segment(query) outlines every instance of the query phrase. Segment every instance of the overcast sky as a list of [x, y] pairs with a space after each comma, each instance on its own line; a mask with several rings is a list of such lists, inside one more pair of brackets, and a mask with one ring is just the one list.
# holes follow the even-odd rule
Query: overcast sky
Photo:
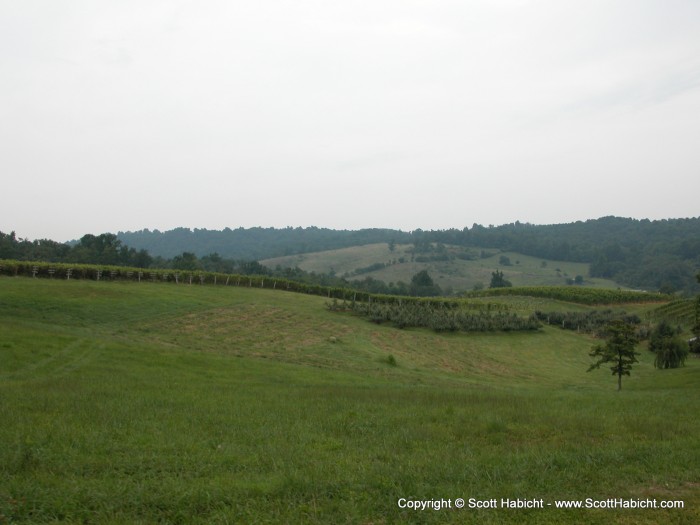
[[700, 3], [696, 0], [538, 0], [198, 1], [154, 0], [72, 1], [0, 0], [0, 230], [29, 238], [74, 239], [85, 234], [143, 229], [314, 226], [348, 229], [375, 227], [438, 229], [513, 222], [560, 223], [612, 215], [651, 219], [700, 216]]

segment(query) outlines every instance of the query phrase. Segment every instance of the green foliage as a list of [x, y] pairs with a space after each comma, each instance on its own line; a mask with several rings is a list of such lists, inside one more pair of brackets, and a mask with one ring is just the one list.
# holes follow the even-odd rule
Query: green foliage
[[120, 240], [129, 246], [146, 249], [152, 254], [168, 258], [174, 257], [185, 249], [194, 253], [199, 257], [215, 252], [228, 259], [260, 260], [279, 256], [328, 250], [375, 243], [411, 243], [411, 234], [396, 230], [375, 228], [352, 231], [313, 227], [303, 228], [269, 228], [256, 227], [218, 230], [179, 228], [167, 231], [147, 230], [119, 233]]
[[[695, 301], [695, 314], [694, 323], [692, 329], [693, 337], [689, 342], [690, 351], [694, 353], [700, 353], [700, 296], [698, 296]], [[700, 275], [698, 276], [699, 280], [700, 280]]]
[[655, 353], [654, 367], [661, 369], [676, 368], [684, 366], [689, 351], [688, 344], [683, 340], [668, 322], [664, 320], [652, 331], [649, 343], [649, 350]]
[[[348, 288], [327, 286], [265, 275], [239, 274], [230, 274], [194, 270], [160, 269], [146, 269], [118, 266], [77, 264], [0, 260], [0, 275], [6, 275], [58, 279], [79, 279], [121, 281], [152, 282], [183, 284], [253, 287], [341, 298], [352, 297], [369, 298], [370, 294]], [[256, 263], [251, 263], [250, 269], [263, 268]]]
[[652, 331], [650, 335], [649, 346], [649, 351], [656, 353], [662, 348], [665, 340], [670, 339], [678, 335], [676, 330], [672, 327], [668, 321], [662, 320]]
[[622, 387], [622, 376], [625, 375], [629, 376], [633, 364], [638, 362], [637, 358], [638, 352], [635, 352], [635, 347], [638, 342], [633, 326], [620, 320], [616, 320], [607, 325], [607, 339], [604, 345], [597, 345], [593, 347], [589, 355], [598, 360], [588, 368], [588, 371], [599, 368], [603, 364], [613, 363], [610, 369], [613, 375], [618, 375], [618, 392]]
[[436, 332], [451, 332], [534, 331], [540, 329], [540, 323], [532, 316], [526, 318], [507, 311], [507, 307], [501, 304], [454, 302], [445, 302], [401, 299], [397, 301], [381, 302], [375, 299], [364, 303], [356, 302], [348, 303], [335, 301], [327, 305], [331, 311], [350, 311], [358, 314], [377, 324], [388, 322], [401, 329], [415, 327], [429, 328]]
[[661, 369], [678, 368], [684, 366], [689, 353], [689, 348], [687, 343], [677, 335], [663, 340], [656, 352], [656, 357], [654, 363], [654, 367]]
[[409, 292], [410, 295], [419, 297], [438, 296], [442, 294], [440, 287], [436, 285], [427, 270], [421, 270], [412, 277]]
[[375, 263], [369, 265], [365, 267], [361, 267], [354, 270], [353, 275], [359, 275], [376, 271], [385, 268], [388, 264], [379, 262]]
[[653, 310], [650, 314], [651, 319], [655, 321], [665, 321], [676, 326], [681, 325], [692, 327], [695, 323], [696, 300], [692, 299], [675, 299]]
[[78, 242], [73, 245], [65, 244], [45, 239], [32, 241], [17, 238], [14, 232], [8, 235], [0, 232], [0, 259], [36, 260], [84, 264], [125, 265], [142, 268], [152, 265], [153, 259], [146, 250], [139, 250], [123, 245], [116, 235], [109, 233], [105, 233], [96, 236], [91, 234], [84, 235]]
[[[275, 275], [233, 274], [195, 270], [153, 269], [146, 270], [131, 267], [20, 261], [0, 260], [0, 275], [5, 275], [59, 279], [80, 279], [122, 281], [144, 281], [183, 284], [253, 287], [309, 294], [338, 299], [358, 301], [375, 301], [375, 303], [392, 303], [404, 301], [412, 301], [410, 297], [372, 293], [344, 286], [330, 286], [279, 277]], [[383, 285], [377, 289], [383, 291], [406, 292], [408, 288], [390, 287]], [[252, 271], [265, 268], [254, 262], [241, 268]], [[434, 304], [458, 304], [457, 301], [436, 299]], [[305, 273], [297, 274], [291, 271], [290, 276], [303, 278]], [[440, 289], [436, 287], [424, 287], [434, 291]], [[343, 285], [347, 282], [339, 280]]]
[[199, 270], [202, 267], [197, 257], [194, 253], [188, 252], [184, 252], [180, 255], [178, 255], [173, 258], [171, 263], [174, 270], [175, 269], [193, 271]]
[[617, 320], [622, 321], [628, 324], [637, 326], [642, 322], [637, 314], [628, 314], [623, 311], [614, 311], [610, 309], [600, 311], [598, 310], [589, 310], [577, 312], [567, 312], [561, 311], [543, 312], [539, 310], [535, 311], [535, 317], [542, 322], [559, 327], [563, 329], [574, 330], [579, 332], [595, 334], [599, 336], [603, 336], [607, 326], [612, 322]]
[[588, 305], [609, 304], [668, 302], [671, 297], [660, 294], [632, 291], [582, 287], [514, 287], [512, 288], [497, 288], [466, 293], [465, 297], [482, 297], [506, 295], [538, 297], [559, 300]]
[[504, 273], [496, 269], [492, 274], [490, 285], [491, 289], [501, 288], [512, 287], [512, 283], [504, 278]]
[[[491, 271], [498, 268], [505, 272], [505, 267], [498, 267], [498, 258], [502, 253], [494, 251], [490, 253], [488, 262], [478, 260], [478, 250], [469, 250], [473, 255], [464, 257], [463, 248], [456, 246], [448, 246], [448, 261], [419, 263], [424, 260], [422, 255], [417, 256], [412, 264], [406, 262], [411, 255], [399, 257], [399, 254], [409, 254], [409, 245], [397, 245], [395, 260], [387, 249], [386, 244], [370, 245], [316, 253], [299, 256], [291, 256], [261, 261], [269, 268], [298, 267], [307, 272], [315, 272], [317, 276], [334, 269], [345, 278], [362, 285], [351, 284], [364, 290], [376, 293], [395, 293], [407, 295], [408, 291], [387, 291], [392, 282], [396, 285], [401, 282], [410, 284], [411, 277], [420, 270], [426, 269], [445, 294], [450, 289], [460, 292], [473, 289], [474, 285], [479, 283], [488, 286], [491, 276]], [[518, 286], [558, 286], [562, 284], [562, 277], [555, 274], [553, 262], [548, 270], [540, 267], [541, 260], [513, 253], [507, 253], [512, 262], [517, 258], [521, 264], [512, 266], [505, 277]], [[585, 275], [588, 271], [588, 265], [584, 263], [571, 263], [563, 266], [570, 275]], [[589, 286], [597, 287], [618, 288], [614, 282], [601, 279], [592, 279]], [[373, 271], [362, 276], [373, 277], [371, 282], [357, 281], [356, 273], [358, 269]], [[403, 259], [405, 264], [398, 264]]]
[[422, 232], [422, 237], [429, 241], [464, 246], [477, 246], [517, 252], [535, 257], [553, 260], [590, 263], [590, 277], [607, 278], [631, 287], [657, 291], [663, 286], [675, 291], [682, 290], [694, 293], [700, 292], [700, 287], [694, 282], [697, 271], [697, 261], [700, 256], [700, 218], [660, 220], [656, 221], [611, 217], [565, 224], [545, 225], [526, 224], [518, 222], [489, 228], [476, 224], [470, 229]]
[[[39, 260], [59, 262], [94, 263], [149, 267], [149, 256], [171, 258], [187, 250], [201, 258], [216, 252], [226, 259], [258, 260], [287, 255], [314, 252], [375, 243], [392, 246], [392, 242], [415, 245], [414, 254], [432, 261], [445, 261], [456, 257], [473, 258], [470, 248], [512, 251], [538, 258], [590, 264], [590, 277], [611, 279], [630, 287], [652, 290], [699, 292], [700, 286], [696, 283], [697, 263], [700, 251], [700, 218], [653, 221], [608, 217], [567, 224], [537, 226], [520, 222], [489, 228], [476, 224], [470, 228], [430, 231], [417, 230], [411, 233], [385, 229], [370, 229], [354, 231], [341, 231], [319, 228], [263, 228], [214, 230], [179, 228], [165, 232], [144, 230], [117, 234], [117, 239], [122, 245], [118, 251], [119, 261], [94, 258], [92, 238], [88, 237], [76, 244], [91, 244], [75, 251], [73, 259], [66, 259], [76, 247], [48, 240], [19, 240], [14, 233], [0, 235], [0, 259]], [[232, 269], [204, 268], [208, 270], [232, 273]], [[462, 252], [447, 251], [446, 245], [459, 248]], [[482, 257], [489, 257], [494, 253], [481, 249]], [[116, 252], [108, 250], [102, 256], [114, 256]], [[129, 246], [125, 253], [120, 249]]]

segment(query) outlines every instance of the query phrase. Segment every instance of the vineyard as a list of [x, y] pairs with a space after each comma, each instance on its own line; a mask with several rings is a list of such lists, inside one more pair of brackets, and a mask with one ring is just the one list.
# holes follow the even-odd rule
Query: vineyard
[[557, 326], [563, 329], [586, 333], [594, 334], [598, 336], [602, 335], [606, 326], [612, 322], [618, 320], [633, 325], [640, 325], [641, 321], [640, 317], [635, 314], [628, 314], [623, 311], [615, 311], [608, 309], [602, 311], [596, 310], [581, 312], [544, 312], [537, 310], [534, 316], [545, 324]]
[[698, 312], [700, 312], [700, 298], [695, 299], [684, 299], [673, 301], [657, 308], [650, 313], [653, 320], [658, 321], [664, 320], [672, 324], [679, 325], [693, 325], [698, 324]]
[[671, 300], [671, 296], [658, 293], [635, 291], [566, 286], [567, 287], [514, 287], [498, 288], [469, 292], [464, 295], [468, 297], [526, 296], [558, 300], [587, 305], [666, 302]]
[[[427, 304], [440, 308], [454, 308], [465, 303], [464, 299], [453, 299], [441, 297], [411, 297], [368, 293], [349, 288], [333, 287], [304, 283], [293, 280], [275, 277], [256, 275], [230, 274], [200, 271], [186, 271], [167, 269], [148, 269], [118, 266], [86, 264], [72, 264], [0, 260], [0, 275], [70, 280], [70, 279], [121, 282], [144, 282], [198, 285], [232, 286], [279, 290], [320, 296], [334, 299], [377, 304]], [[491, 304], [488, 308], [506, 308], [502, 305]]]
[[422, 303], [428, 303], [437, 307], [455, 307], [464, 303], [464, 299], [454, 299], [442, 297], [411, 297], [369, 293], [349, 288], [333, 287], [304, 283], [284, 278], [256, 275], [231, 274], [200, 271], [187, 271], [167, 269], [151, 269], [117, 266], [86, 264], [74, 264], [5, 260], [0, 260], [0, 275], [70, 280], [75, 279], [86, 279], [100, 281], [144, 282], [228, 286], [238, 286], [278, 290], [317, 295], [333, 299], [391, 304]]
[[366, 300], [369, 294], [347, 289], [308, 284], [282, 278], [272, 278], [268, 276], [232, 274], [198, 271], [186, 271], [167, 269], [148, 269], [118, 266], [86, 264], [73, 264], [0, 260], [0, 275], [58, 279], [84, 279], [110, 281], [152, 282], [197, 285], [239, 286], [283, 290], [300, 293], [340, 298], [353, 297]]

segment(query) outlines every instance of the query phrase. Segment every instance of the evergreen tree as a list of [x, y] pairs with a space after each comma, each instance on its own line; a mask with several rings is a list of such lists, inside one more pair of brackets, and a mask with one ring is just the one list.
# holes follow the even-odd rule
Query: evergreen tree
[[180, 255], [175, 256], [172, 260], [172, 267], [175, 269], [193, 271], [198, 270], [202, 267], [197, 257], [194, 253], [190, 252], [184, 252]]
[[492, 273], [492, 277], [490, 285], [490, 288], [512, 287], [512, 283], [505, 279], [503, 272], [497, 270]]
[[422, 270], [412, 277], [410, 288], [410, 295], [415, 296], [436, 296], [441, 294], [441, 290], [439, 286], [435, 284], [432, 278], [429, 274], [427, 270]]

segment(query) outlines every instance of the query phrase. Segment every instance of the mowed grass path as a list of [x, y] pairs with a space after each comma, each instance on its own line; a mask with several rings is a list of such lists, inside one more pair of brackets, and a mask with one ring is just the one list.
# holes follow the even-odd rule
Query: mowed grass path
[[[0, 278], [0, 523], [695, 523], [700, 521], [700, 477], [699, 362], [693, 358], [683, 370], [655, 371], [647, 351], [617, 394], [613, 377], [602, 371], [586, 373], [590, 338], [550, 328], [538, 334], [437, 335], [424, 330], [397, 330], [326, 310], [323, 298], [276, 291], [225, 287]], [[397, 507], [398, 499], [461, 499], [507, 498], [568, 499], [646, 498], [684, 500], [684, 510], [453, 509], [414, 511]]]

